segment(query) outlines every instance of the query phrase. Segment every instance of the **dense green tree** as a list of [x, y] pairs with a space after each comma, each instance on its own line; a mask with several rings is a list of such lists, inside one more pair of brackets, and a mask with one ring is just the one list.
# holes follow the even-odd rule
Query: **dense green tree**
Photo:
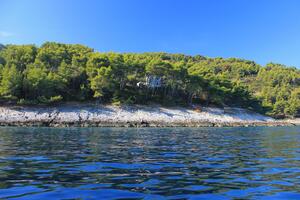
[[2, 64], [9, 66], [13, 66], [14, 65], [17, 69], [19, 71], [23, 71], [25, 70], [27, 65], [34, 62], [37, 52], [37, 48], [33, 45], [8, 45], [1, 51], [0, 52], [0, 57], [1, 57], [6, 61]]
[[28, 66], [27, 71], [26, 69], [25, 76], [24, 87], [26, 95], [25, 98], [34, 99], [35, 99], [41, 96], [46, 95], [46, 93], [48, 93], [47, 89], [48, 85], [47, 78], [47, 72], [46, 67], [43, 66], [43, 65], [31, 64], [33, 65]]
[[15, 65], [11, 65], [11, 66], [6, 65], [1, 71], [0, 93], [1, 97], [2, 97], [10, 99], [20, 98], [21, 97], [22, 89], [22, 75], [20, 71], [19, 72], [17, 68]]
[[97, 75], [90, 79], [91, 83], [91, 88], [94, 92], [94, 97], [96, 98], [103, 97], [105, 93], [106, 92], [110, 91], [112, 87], [111, 77], [112, 75], [112, 71], [111, 67], [102, 67], [98, 69], [97, 70]]
[[[198, 55], [194, 56], [179, 54], [157, 53], [144, 53], [140, 54], [130, 53], [121, 54], [117, 53], [99, 53], [88, 47], [76, 44], [64, 44], [52, 42], [48, 42], [39, 47], [32, 45], [0, 45], [0, 99], [5, 100], [14, 100], [20, 103], [50, 103], [58, 101], [82, 101], [101, 100], [101, 102], [124, 103], [158, 103], [170, 105], [177, 105], [198, 103], [203, 105], [230, 106], [244, 107], [276, 117], [300, 116], [300, 73], [298, 69], [274, 63], [270, 63], [263, 67], [252, 61], [233, 58], [226, 59], [222, 58], [209, 58]], [[161, 82], [160, 86], [151, 87], [147, 85], [150, 77], [158, 78]]]

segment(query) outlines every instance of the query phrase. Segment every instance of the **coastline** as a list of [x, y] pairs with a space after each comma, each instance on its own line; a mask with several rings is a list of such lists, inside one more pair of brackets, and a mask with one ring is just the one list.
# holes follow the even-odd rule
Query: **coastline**
[[66, 105], [46, 107], [18, 106], [0, 106], [0, 126], [36, 126], [59, 127], [140, 127], [223, 127], [246, 126], [285, 126], [300, 125], [300, 119], [288, 120], [278, 120], [249, 111], [244, 109], [231, 107], [225, 109], [209, 107], [201, 107], [201, 109], [197, 109], [177, 107], [148, 106], [141, 105], [127, 106], [123, 106], [119, 107], [110, 105], [79, 104], [77, 105]]

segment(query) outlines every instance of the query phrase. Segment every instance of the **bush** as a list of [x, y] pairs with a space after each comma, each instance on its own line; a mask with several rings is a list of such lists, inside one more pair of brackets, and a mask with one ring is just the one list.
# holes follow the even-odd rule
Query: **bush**
[[63, 97], [60, 95], [56, 96], [53, 96], [49, 98], [44, 97], [46, 96], [41, 96], [37, 98], [39, 103], [46, 104], [54, 104], [59, 102], [62, 101]]
[[59, 102], [63, 100], [63, 97], [60, 95], [56, 96], [51, 97], [49, 102], [52, 103], [54, 103]]

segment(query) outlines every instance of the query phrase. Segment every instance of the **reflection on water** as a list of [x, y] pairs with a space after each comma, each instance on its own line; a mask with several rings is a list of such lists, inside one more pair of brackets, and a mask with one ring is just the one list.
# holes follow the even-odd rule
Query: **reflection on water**
[[259, 128], [180, 128], [150, 129], [86, 128], [58, 129], [52, 128], [0, 128], [0, 198], [35, 199], [133, 199], [249, 199], [300, 199], [300, 127], [261, 127]]

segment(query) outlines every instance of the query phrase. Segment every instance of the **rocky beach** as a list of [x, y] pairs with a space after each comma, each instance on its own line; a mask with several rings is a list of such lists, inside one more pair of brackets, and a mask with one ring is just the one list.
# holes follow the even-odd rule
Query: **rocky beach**
[[85, 105], [66, 105], [47, 107], [15, 106], [0, 106], [0, 125], [5, 126], [38, 126], [61, 127], [71, 127], [69, 126], [84, 127], [92, 126], [99, 127], [181, 127], [206, 127], [241, 126], [275, 126], [296, 125], [300, 124], [298, 119], [290, 120], [278, 120], [250, 111], [244, 109], [231, 107], [223, 109], [211, 107], [191, 108], [178, 107], [146, 106], [142, 105], [128, 106], [96, 105]]

